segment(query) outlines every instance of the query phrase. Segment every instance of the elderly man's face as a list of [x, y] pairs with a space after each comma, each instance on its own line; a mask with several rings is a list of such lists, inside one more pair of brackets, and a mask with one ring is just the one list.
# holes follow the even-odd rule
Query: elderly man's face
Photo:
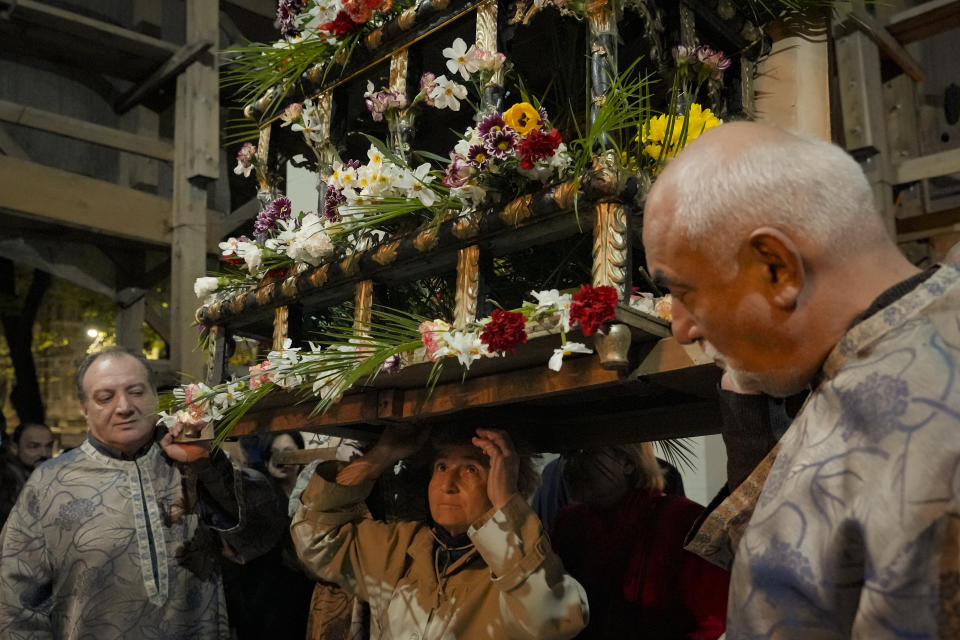
[[784, 356], [783, 327], [785, 312], [770, 303], [769, 271], [761, 264], [740, 259], [742, 252], [730, 260], [719, 263], [710, 252], [693, 250], [685, 240], [671, 230], [664, 218], [670, 215], [662, 198], [648, 206], [648, 218], [656, 222], [644, 239], [650, 271], [655, 281], [673, 294], [672, 329], [674, 336], [683, 344], [696, 343], [726, 371], [740, 390], [746, 392], [762, 392], [776, 396], [787, 396], [802, 390], [813, 375]]
[[32, 470], [38, 465], [52, 456], [54, 437], [50, 429], [43, 425], [32, 425], [25, 428], [21, 435], [19, 443], [14, 445], [17, 457], [25, 468]]
[[493, 507], [486, 490], [489, 470], [485, 456], [473, 445], [455, 445], [442, 448], [434, 463], [432, 476], [428, 488], [428, 496], [431, 513], [434, 521], [445, 528], [450, 534], [455, 535], [466, 532], [470, 525]]
[[94, 361], [85, 374], [82, 383], [84, 394], [82, 411], [91, 432], [101, 442], [131, 455], [147, 443], [152, 436], [156, 421], [157, 396], [149, 381], [148, 374], [141, 362], [126, 354], [102, 356]]

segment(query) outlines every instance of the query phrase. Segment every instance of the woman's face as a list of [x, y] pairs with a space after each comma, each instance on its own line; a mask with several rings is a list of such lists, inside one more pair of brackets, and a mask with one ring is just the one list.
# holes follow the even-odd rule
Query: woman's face
[[603, 451], [594, 452], [580, 452], [564, 457], [563, 477], [569, 494], [574, 501], [582, 502], [593, 508], [602, 509], [612, 508], [620, 502], [632, 488], [632, 476], [634, 472], [634, 464]]
[[270, 459], [266, 465], [267, 469], [271, 476], [281, 481], [285, 481], [296, 477], [300, 471], [300, 465], [291, 465], [277, 466], [274, 461], [278, 458], [276, 454], [282, 451], [297, 450], [299, 448], [293, 438], [287, 434], [283, 434], [274, 439], [271, 448]]

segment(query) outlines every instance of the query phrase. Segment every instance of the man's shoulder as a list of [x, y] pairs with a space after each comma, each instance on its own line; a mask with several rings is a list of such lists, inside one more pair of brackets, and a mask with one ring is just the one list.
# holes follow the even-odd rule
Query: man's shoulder
[[68, 466], [78, 464], [88, 458], [87, 455], [80, 447], [76, 447], [57, 456], [49, 459], [37, 466], [31, 477], [38, 473], [47, 474], [54, 473], [58, 470]]

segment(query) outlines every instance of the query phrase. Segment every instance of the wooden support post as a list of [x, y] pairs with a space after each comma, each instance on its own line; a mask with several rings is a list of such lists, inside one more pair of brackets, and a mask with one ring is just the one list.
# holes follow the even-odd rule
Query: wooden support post
[[[216, 58], [208, 57], [191, 65], [178, 77], [175, 111], [175, 156], [173, 186], [174, 192], [172, 217], [171, 358], [177, 370], [196, 377], [202, 376], [204, 371], [204, 355], [196, 346], [195, 312], [198, 302], [193, 290], [194, 280], [206, 273], [207, 183], [218, 176], [219, 110], [218, 74]], [[186, 0], [187, 41], [208, 40], [218, 42], [218, 5], [204, 0]]]
[[455, 307], [453, 323], [455, 328], [462, 329], [477, 319], [478, 296], [480, 285], [480, 248], [476, 244], [459, 250], [458, 257], [455, 297]]
[[143, 348], [143, 325], [145, 318], [145, 299], [143, 290], [139, 290], [139, 296], [134, 300], [125, 303], [118, 301], [115, 316], [115, 326], [116, 340], [118, 345], [134, 350], [138, 352]]
[[[768, 123], [790, 131], [806, 133], [827, 141], [831, 140], [829, 89], [828, 44], [825, 38], [818, 41], [801, 34], [784, 33], [773, 42], [771, 52], [757, 64], [756, 75], [750, 90], [756, 97], [754, 111], [757, 121]], [[745, 76], [753, 71], [752, 66], [744, 65], [742, 72]], [[749, 99], [753, 103], [755, 98], [751, 95]]]
[[892, 179], [887, 136], [880, 66], [880, 57], [877, 45], [861, 32], [854, 32], [835, 39], [836, 52], [844, 137], [847, 150], [859, 159], [867, 177], [873, 187], [876, 205], [886, 223], [891, 237], [895, 237], [895, 210], [892, 193]]
[[[119, 154], [118, 183], [156, 194], [159, 181], [159, 164], [156, 159], [134, 157], [124, 154]], [[158, 37], [162, 35], [162, 4], [148, 0], [134, 0], [132, 4], [132, 22], [140, 30]], [[137, 106], [132, 109], [125, 119], [131, 125], [130, 129], [139, 136], [157, 138], [159, 130], [159, 114], [143, 106]], [[173, 161], [173, 146], [169, 139], [166, 143], [167, 161]]]

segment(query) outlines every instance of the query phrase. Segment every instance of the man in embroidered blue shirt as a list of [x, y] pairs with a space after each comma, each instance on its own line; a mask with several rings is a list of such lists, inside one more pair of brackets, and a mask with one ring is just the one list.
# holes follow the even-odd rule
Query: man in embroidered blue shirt
[[960, 269], [943, 264], [922, 272], [908, 262], [890, 239], [873, 202], [873, 191], [856, 162], [838, 147], [755, 123], [730, 123], [703, 134], [665, 168], [647, 197], [643, 237], [653, 277], [673, 292], [673, 333], [681, 343], [696, 343], [714, 357], [736, 389], [784, 397], [806, 389], [811, 393], [776, 447], [709, 517], [704, 526], [733, 540], [694, 540], [694, 548], [734, 552], [726, 638], [960, 638]]
[[158, 443], [155, 436], [157, 398], [150, 368], [141, 355], [115, 346], [85, 358], [77, 372], [78, 391], [89, 430], [85, 444], [38, 467], [29, 479], [0, 536], [0, 637], [13, 639], [110, 638], [229, 638], [223, 590], [218, 567], [222, 554], [240, 562], [269, 550], [283, 530], [270, 486], [261, 475], [235, 469], [222, 452], [210, 455], [204, 446], [176, 444], [169, 433]]

